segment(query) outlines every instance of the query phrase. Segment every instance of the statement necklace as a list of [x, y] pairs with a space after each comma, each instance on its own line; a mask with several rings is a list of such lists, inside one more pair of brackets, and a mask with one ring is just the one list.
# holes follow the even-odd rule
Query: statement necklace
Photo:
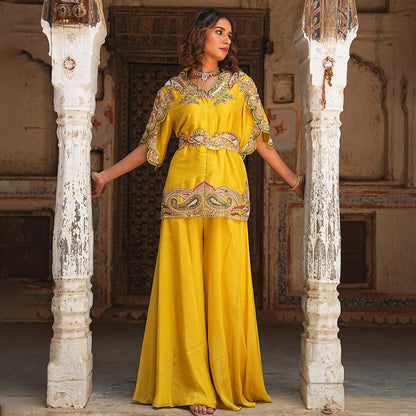
[[209, 77], [218, 75], [220, 72], [218, 66], [214, 71], [208, 72], [203, 72], [192, 69], [192, 71], [197, 77], [201, 77], [202, 81], [206, 81]]

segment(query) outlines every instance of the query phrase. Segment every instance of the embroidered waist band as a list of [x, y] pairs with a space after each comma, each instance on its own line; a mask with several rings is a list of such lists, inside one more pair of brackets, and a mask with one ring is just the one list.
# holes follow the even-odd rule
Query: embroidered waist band
[[239, 151], [239, 140], [237, 136], [232, 133], [228, 132], [219, 132], [212, 136], [209, 135], [206, 131], [202, 130], [196, 130], [189, 136], [185, 136], [187, 135], [181, 133], [179, 136], [179, 143], [178, 150], [183, 148], [185, 146], [203, 146], [209, 149], [213, 149], [215, 150], [223, 148], [231, 150]]

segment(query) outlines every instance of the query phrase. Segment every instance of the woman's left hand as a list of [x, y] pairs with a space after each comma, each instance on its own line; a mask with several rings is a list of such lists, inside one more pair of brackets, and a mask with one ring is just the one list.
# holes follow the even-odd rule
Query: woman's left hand
[[257, 139], [257, 151], [260, 155], [269, 165], [272, 168], [279, 174], [286, 183], [294, 185], [290, 189], [294, 191], [300, 198], [304, 199], [304, 183], [305, 179], [304, 175], [298, 176], [287, 166], [275, 149], [267, 146], [264, 141], [263, 134], [261, 134]]
[[306, 175], [303, 175], [299, 176], [297, 181], [296, 184], [290, 189], [293, 191], [303, 200], [304, 198], [305, 176]]

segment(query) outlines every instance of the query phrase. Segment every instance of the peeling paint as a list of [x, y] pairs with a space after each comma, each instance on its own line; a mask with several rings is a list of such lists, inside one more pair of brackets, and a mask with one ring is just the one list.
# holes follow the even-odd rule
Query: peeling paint
[[[355, 37], [357, 28], [356, 12], [342, 29], [334, 30], [334, 23], [338, 22], [345, 10], [355, 9], [354, 1], [343, 0], [339, 2], [338, 9], [323, 9], [320, 2], [305, 5], [302, 26], [303, 36], [296, 41], [300, 57], [300, 62], [306, 62], [305, 74], [301, 79], [301, 89], [305, 116], [306, 172], [303, 242], [303, 273], [305, 284], [305, 292], [301, 299], [302, 308], [304, 312], [304, 330], [302, 338], [300, 366], [301, 379], [300, 388], [302, 399], [308, 409], [321, 408], [330, 402], [332, 407], [339, 411], [344, 409], [343, 367], [341, 361], [341, 348], [337, 334], [338, 330], [337, 321], [340, 314], [340, 305], [336, 288], [340, 281], [340, 255], [341, 249], [339, 195], [339, 165], [340, 121], [339, 116], [343, 108], [343, 91], [345, 87], [350, 44]], [[325, 63], [329, 55], [334, 62], [331, 88], [324, 97], [325, 79]]]
[[[52, 302], [52, 309], [54, 316], [54, 336], [51, 342], [51, 351], [48, 369], [48, 381], [47, 402], [49, 407], [71, 407], [80, 408], [85, 406], [91, 392], [91, 376], [92, 364], [90, 322], [90, 309], [92, 301], [91, 284], [93, 245], [89, 172], [90, 168], [91, 118], [95, 108], [95, 95], [99, 57], [94, 55], [98, 53], [105, 36], [105, 27], [99, 23], [95, 28], [87, 25], [43, 27], [49, 40], [53, 65], [52, 70], [52, 81], [55, 88], [55, 110], [58, 114], [57, 125], [57, 132], [59, 147], [59, 154], [53, 247], [53, 275], [56, 285]], [[76, 391], [75, 397], [63, 395], [62, 391]], [[89, 48], [80, 48], [79, 45], [89, 45]]]

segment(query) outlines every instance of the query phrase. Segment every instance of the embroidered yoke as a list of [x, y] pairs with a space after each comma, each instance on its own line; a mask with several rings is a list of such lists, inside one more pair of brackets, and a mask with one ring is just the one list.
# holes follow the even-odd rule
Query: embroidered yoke
[[269, 125], [255, 85], [251, 78], [242, 72], [236, 73], [222, 72], [213, 88], [207, 92], [198, 88], [187, 75], [188, 70], [184, 70], [176, 77], [170, 79], [158, 93], [141, 143], [146, 143], [148, 147], [147, 159], [154, 167], [159, 167], [164, 159], [172, 129], [179, 140], [178, 148], [172, 159], [164, 190], [161, 211], [162, 218], [177, 217], [225, 217], [248, 221], [250, 208], [248, 184], [245, 166], [243, 160], [246, 155], [252, 153], [256, 147], [256, 140], [262, 132], [267, 146], [274, 147], [269, 135]]

